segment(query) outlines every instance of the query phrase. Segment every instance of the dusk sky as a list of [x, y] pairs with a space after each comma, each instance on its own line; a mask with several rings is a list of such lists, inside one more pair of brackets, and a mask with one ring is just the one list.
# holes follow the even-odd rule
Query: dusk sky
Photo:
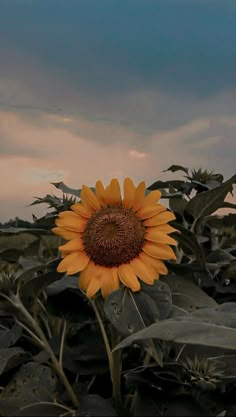
[[192, 168], [207, 168], [223, 174], [226, 180], [236, 172], [236, 0], [0, 0], [0, 164], [1, 168], [0, 187], [0, 221], [6, 221], [16, 216], [32, 220], [32, 214], [44, 215], [47, 207], [26, 207], [36, 196], [41, 197], [48, 193], [57, 192], [50, 182], [64, 181], [69, 187], [80, 188], [84, 183], [92, 187], [99, 177], [107, 184], [113, 176], [121, 180], [130, 175], [136, 183], [144, 179], [148, 185], [159, 179], [164, 180], [175, 176], [161, 172], [172, 164], [179, 164]]

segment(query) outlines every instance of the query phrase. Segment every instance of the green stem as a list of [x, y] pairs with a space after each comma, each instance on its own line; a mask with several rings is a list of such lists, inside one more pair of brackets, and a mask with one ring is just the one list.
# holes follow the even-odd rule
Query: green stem
[[55, 370], [58, 376], [63, 383], [67, 392], [71, 399], [74, 406], [78, 409], [79, 403], [78, 399], [76, 396], [64, 372], [62, 365], [58, 360], [53, 351], [44, 333], [40, 327], [37, 322], [31, 315], [22, 303], [18, 295], [12, 295], [11, 300], [12, 304], [20, 311], [36, 334], [42, 345], [49, 355]]
[[[120, 405], [121, 401], [121, 364], [122, 366], [121, 359], [121, 349], [112, 352], [112, 360], [113, 364], [112, 373], [112, 384], [113, 388], [112, 395], [114, 402], [118, 405]], [[118, 342], [118, 337], [116, 336], [117, 342], [113, 345], [115, 346]]]
[[[115, 403], [119, 405], [121, 401], [121, 392], [120, 388], [121, 376], [121, 352], [120, 350], [112, 352], [110, 344], [103, 322], [101, 315], [95, 301], [90, 300], [94, 310], [96, 317], [98, 321], [104, 342], [107, 354], [111, 379], [112, 383], [112, 396]], [[113, 347], [118, 343], [119, 337], [114, 329], [112, 337]]]

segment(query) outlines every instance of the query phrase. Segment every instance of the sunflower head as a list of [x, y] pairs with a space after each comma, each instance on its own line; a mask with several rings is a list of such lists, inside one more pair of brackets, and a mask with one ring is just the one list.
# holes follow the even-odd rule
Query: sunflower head
[[176, 230], [167, 223], [175, 219], [175, 215], [158, 202], [162, 194], [157, 190], [150, 192], [146, 197], [145, 192], [146, 187], [143, 181], [136, 188], [131, 179], [127, 178], [124, 181], [124, 192], [122, 198], [118, 179], [112, 179], [109, 185], [105, 188], [100, 180], [96, 182], [96, 187], [94, 192], [84, 184], [81, 193], [81, 201], [72, 205], [70, 210], [62, 211], [56, 220], [57, 227], [53, 228], [53, 232], [69, 242], [59, 247], [63, 259], [58, 266], [58, 272], [65, 272], [69, 275], [80, 272], [79, 283], [80, 288], [86, 291], [88, 296], [92, 298], [100, 289], [104, 298], [122, 284], [134, 291], [140, 291], [140, 279], [151, 286], [160, 274], [167, 274], [167, 269], [162, 260], [175, 259], [175, 254], [170, 245], [176, 245], [176, 241], [168, 235]]

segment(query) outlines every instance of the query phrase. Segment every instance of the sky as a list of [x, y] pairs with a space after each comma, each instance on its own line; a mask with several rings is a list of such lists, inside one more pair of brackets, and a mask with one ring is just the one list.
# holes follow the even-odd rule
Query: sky
[[174, 163], [193, 168], [203, 168], [222, 173], [226, 180], [236, 173], [236, 0], [0, 0], [0, 221], [6, 221], [17, 216], [32, 221], [32, 213], [38, 216], [46, 214], [46, 206], [27, 207], [36, 197], [43, 197], [48, 193], [58, 193], [51, 183], [61, 181], [73, 188], [81, 188], [82, 184], [93, 186], [98, 178], [107, 184], [113, 176], [122, 181], [127, 175], [137, 183], [145, 179], [147, 186], [159, 179], [166, 180], [175, 176], [162, 171]]

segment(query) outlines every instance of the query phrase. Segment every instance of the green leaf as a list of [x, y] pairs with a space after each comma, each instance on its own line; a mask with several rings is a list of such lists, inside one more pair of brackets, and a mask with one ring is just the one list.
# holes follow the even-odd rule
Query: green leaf
[[181, 215], [182, 217], [185, 209], [188, 202], [185, 198], [176, 198], [174, 197], [170, 199], [169, 205], [170, 209], [176, 213]]
[[1, 349], [6, 348], [7, 348], [13, 345], [19, 340], [22, 335], [23, 332], [21, 327], [17, 324], [16, 324], [10, 329], [0, 331], [0, 345]]
[[219, 266], [226, 265], [230, 264], [232, 261], [236, 259], [235, 256], [233, 256], [228, 252], [225, 250], [221, 249], [217, 249], [213, 251], [207, 256], [207, 262], [214, 263], [218, 264]]
[[184, 167], [180, 165], [172, 165], [167, 169], [162, 171], [165, 172], [169, 171], [173, 172], [182, 171], [186, 173], [188, 176], [188, 168]]
[[198, 219], [204, 216], [209, 215], [213, 213], [218, 209], [225, 206], [223, 205], [225, 204], [224, 200], [229, 192], [232, 192], [233, 185], [236, 181], [236, 175], [235, 175], [221, 185], [211, 190], [198, 194], [191, 199], [188, 203], [185, 210], [189, 214], [195, 219]]
[[126, 288], [122, 288], [111, 293], [106, 299], [104, 306], [104, 310], [107, 317], [116, 329], [123, 335], [129, 335], [143, 328], [153, 322], [159, 319], [160, 314], [155, 302], [146, 294], [142, 292], [133, 293]]
[[191, 312], [205, 307], [212, 307], [216, 305], [216, 303], [213, 298], [209, 297], [204, 291], [195, 284], [190, 276], [182, 275], [184, 276], [176, 275], [170, 275], [161, 278], [161, 281], [165, 282], [169, 287], [171, 291], [172, 295], [173, 306], [176, 307], [180, 314], [183, 311], [187, 312]]
[[172, 307], [172, 298], [170, 288], [165, 282], [159, 280], [155, 280], [153, 285], [149, 285], [142, 282], [141, 284], [141, 288], [142, 292], [150, 297], [155, 303], [159, 312], [159, 319], [161, 320], [166, 319], [170, 315]]
[[4, 348], [0, 349], [0, 375], [7, 371], [16, 367], [29, 359], [31, 355], [22, 349], [18, 347], [12, 347], [8, 348]]
[[205, 258], [204, 253], [202, 247], [199, 243], [195, 234], [178, 223], [174, 222], [172, 222], [173, 227], [174, 227], [180, 231], [182, 233], [174, 233], [173, 236], [179, 243], [184, 252], [188, 255], [189, 253], [194, 255], [196, 259], [199, 263], [201, 265], [205, 265]]
[[60, 189], [63, 193], [68, 194], [70, 194], [76, 196], [80, 198], [80, 196], [82, 189], [74, 189], [67, 186], [62, 182], [57, 182], [55, 183], [50, 183], [53, 185], [58, 189]]
[[49, 285], [46, 290], [46, 292], [48, 296], [54, 296], [58, 294], [59, 294], [67, 289], [77, 289], [78, 287], [78, 276], [68, 276], [66, 275], [61, 278], [62, 279], [57, 280]]
[[50, 367], [33, 362], [28, 362], [20, 367], [20, 369], [11, 376], [9, 382], [0, 394], [0, 407], [2, 415], [13, 415], [19, 411], [23, 407], [43, 401], [44, 402], [51, 402], [54, 397], [55, 399], [56, 392], [57, 378], [55, 378], [53, 371]]
[[152, 338], [153, 339], [157, 338], [162, 340], [175, 342], [178, 343], [199, 345], [216, 347], [231, 350], [236, 350], [236, 303], [226, 303], [213, 308], [205, 308], [186, 315], [180, 316], [176, 319], [167, 319], [151, 325], [126, 338], [116, 346], [115, 350], [130, 346], [133, 342], [142, 341]]
[[36, 299], [40, 292], [49, 285], [55, 282], [56, 281], [61, 279], [62, 276], [63, 275], [55, 270], [54, 271], [50, 271], [46, 273], [43, 273], [29, 280], [23, 285], [21, 286], [20, 291], [20, 295], [24, 300], [27, 298], [32, 298]]
[[159, 180], [147, 187], [148, 190], [165, 189], [169, 189], [170, 185], [171, 186], [180, 191], [181, 190], [185, 188], [186, 182], [181, 180], [177, 180], [161, 181]]

